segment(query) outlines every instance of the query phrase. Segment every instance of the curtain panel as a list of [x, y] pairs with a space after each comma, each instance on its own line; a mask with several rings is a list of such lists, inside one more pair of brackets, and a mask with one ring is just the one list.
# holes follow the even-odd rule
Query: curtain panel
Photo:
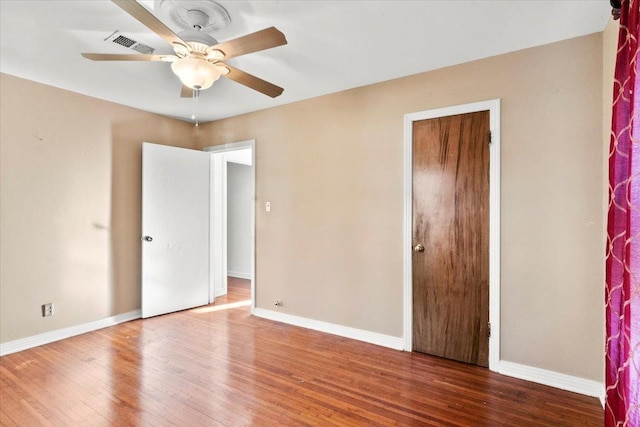
[[620, 25], [613, 91], [613, 113], [609, 160], [609, 205], [607, 231], [606, 284], [605, 302], [606, 306], [606, 384], [605, 423], [606, 427], [619, 426], [640, 426], [640, 409], [639, 404], [640, 384], [640, 215], [640, 97], [636, 97], [636, 84], [638, 80], [638, 47], [640, 7], [640, 0], [622, 0], [620, 14]]

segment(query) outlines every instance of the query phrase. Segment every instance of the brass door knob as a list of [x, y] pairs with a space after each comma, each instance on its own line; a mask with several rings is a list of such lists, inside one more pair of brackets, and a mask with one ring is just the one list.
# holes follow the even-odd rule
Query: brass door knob
[[414, 252], [422, 252], [426, 249], [425, 248], [422, 244], [418, 244], [413, 248]]

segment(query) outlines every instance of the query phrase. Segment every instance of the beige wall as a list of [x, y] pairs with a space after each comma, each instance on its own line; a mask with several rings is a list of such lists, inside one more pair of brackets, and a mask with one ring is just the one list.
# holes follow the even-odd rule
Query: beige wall
[[[603, 316], [603, 149], [603, 35], [597, 34], [326, 96], [203, 125], [194, 134], [198, 147], [256, 138], [257, 151], [257, 306], [271, 310], [276, 299], [284, 301], [283, 312], [400, 337], [402, 333], [403, 114], [493, 98], [502, 98], [502, 359], [596, 380], [602, 380]], [[192, 125], [7, 76], [0, 75], [0, 149], [0, 342], [8, 341], [137, 309], [140, 305], [140, 145], [143, 140], [189, 147], [194, 137]], [[41, 303], [56, 302], [56, 316], [44, 319], [40, 315]], [[262, 210], [264, 201], [272, 201], [271, 214]]]
[[[603, 164], [602, 139], [602, 33], [574, 39], [278, 107], [201, 126], [197, 135], [199, 147], [256, 138], [257, 186], [257, 307], [273, 309], [275, 300], [284, 301], [283, 312], [399, 337], [402, 333], [403, 227], [403, 114], [501, 97], [502, 103], [502, 355], [502, 359], [600, 381], [603, 377], [603, 291], [602, 200]], [[264, 201], [272, 201], [271, 213], [264, 213]]]
[[[140, 308], [140, 217], [141, 141], [190, 146], [192, 125], [6, 75], [0, 73], [0, 343], [49, 331], [105, 318]], [[40, 305], [48, 302], [55, 302], [55, 315], [46, 319], [41, 316]]]

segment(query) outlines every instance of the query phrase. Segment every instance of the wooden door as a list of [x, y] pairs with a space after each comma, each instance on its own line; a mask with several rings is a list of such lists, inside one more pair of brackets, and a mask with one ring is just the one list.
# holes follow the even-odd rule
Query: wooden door
[[489, 111], [472, 113], [413, 122], [413, 350], [477, 365], [488, 367], [489, 269]]

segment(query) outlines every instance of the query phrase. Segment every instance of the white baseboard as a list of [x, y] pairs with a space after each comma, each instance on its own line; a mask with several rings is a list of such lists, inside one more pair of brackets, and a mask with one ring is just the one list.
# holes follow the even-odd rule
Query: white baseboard
[[498, 367], [498, 372], [501, 374], [533, 382], [577, 393], [585, 395], [599, 398], [602, 404], [604, 401], [605, 387], [603, 383], [543, 369], [501, 360]]
[[46, 344], [107, 327], [112, 326], [128, 321], [137, 319], [141, 317], [141, 309], [136, 310], [99, 320], [79, 325], [69, 327], [48, 332], [4, 343], [0, 344], [0, 356], [2, 356]]
[[[604, 406], [605, 388], [603, 383], [543, 369], [501, 360], [497, 371], [501, 374], [585, 395], [599, 398]], [[255, 308], [254, 314], [259, 317], [288, 324], [348, 338], [373, 344], [397, 350], [404, 350], [404, 338], [396, 337], [316, 320], [259, 308]], [[141, 317], [140, 309], [84, 324], [44, 333], [0, 344], [0, 356], [6, 355], [64, 339], [136, 319]]]
[[[504, 375], [553, 387], [585, 395], [599, 398], [604, 405], [605, 388], [603, 383], [556, 372], [506, 361], [500, 361], [497, 372]], [[374, 344], [398, 350], [404, 350], [404, 338], [395, 337], [307, 318], [277, 312], [256, 307], [254, 314], [259, 317], [344, 337]]]
[[235, 271], [228, 270], [227, 272], [227, 276], [237, 278], [250, 280], [251, 278], [251, 273], [247, 273]]
[[397, 350], [402, 350], [404, 347], [404, 339], [400, 337], [396, 337], [373, 332], [306, 318], [259, 308], [255, 308], [254, 315], [263, 318], [318, 331], [386, 347]]

